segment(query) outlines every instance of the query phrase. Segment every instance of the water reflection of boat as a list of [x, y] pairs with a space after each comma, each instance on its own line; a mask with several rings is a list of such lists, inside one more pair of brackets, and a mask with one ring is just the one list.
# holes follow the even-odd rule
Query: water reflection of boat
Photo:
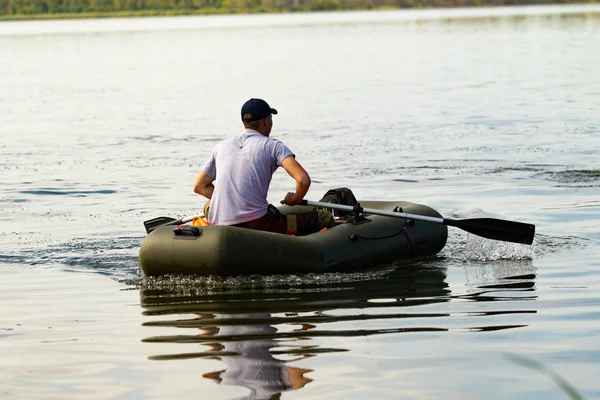
[[[493, 295], [484, 295], [493, 292], [513, 291], [517, 280], [524, 290], [533, 290], [534, 274], [523, 274], [522, 278], [508, 279], [509, 286], [503, 287], [502, 280], [479, 282], [482, 291], [452, 294], [446, 281], [446, 270], [425, 262], [420, 264], [358, 274], [339, 274], [252, 278], [228, 278], [216, 283], [213, 279], [158, 280], [145, 282], [140, 291], [143, 314], [154, 319], [146, 322], [143, 326], [185, 329], [185, 333], [147, 337], [144, 342], [187, 344], [185, 350], [176, 354], [151, 355], [151, 360], [204, 359], [219, 359], [226, 367], [218, 371], [201, 371], [203, 377], [225, 384], [246, 387], [250, 392], [249, 398], [269, 398], [287, 390], [300, 388], [311, 382], [308, 369], [293, 367], [291, 363], [321, 354], [348, 351], [347, 347], [322, 345], [336, 337], [354, 337], [411, 332], [475, 331], [510, 329], [525, 325], [513, 324], [478, 324], [457, 329], [447, 321], [456, 312], [443, 304], [453, 301], [494, 301]], [[505, 313], [536, 313], [531, 310], [517, 310], [510, 308]], [[502, 310], [489, 311], [497, 316]]]

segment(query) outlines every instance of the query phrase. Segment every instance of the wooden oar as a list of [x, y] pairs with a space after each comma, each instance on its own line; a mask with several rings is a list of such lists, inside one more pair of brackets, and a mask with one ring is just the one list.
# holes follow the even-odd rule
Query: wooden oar
[[358, 210], [352, 206], [304, 200], [300, 204], [316, 207], [334, 209], [345, 211], [363, 212], [369, 214], [424, 221], [442, 224], [449, 226], [453, 226], [482, 237], [503, 241], [532, 245], [535, 235], [535, 225], [524, 223], [491, 218], [479, 218], [455, 220], [450, 219], [411, 214], [401, 212], [387, 211], [360, 207]]
[[189, 222], [193, 220], [194, 216], [190, 216], [185, 218], [177, 219], [166, 217], [158, 217], [150, 220], [144, 221], [144, 226], [147, 233], [151, 233], [151, 232], [159, 227], [163, 226], [174, 225], [180, 225]]

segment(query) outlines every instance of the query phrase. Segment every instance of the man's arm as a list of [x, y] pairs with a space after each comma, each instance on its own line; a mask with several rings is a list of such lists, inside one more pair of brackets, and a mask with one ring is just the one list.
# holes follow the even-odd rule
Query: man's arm
[[288, 156], [283, 161], [281, 165], [296, 182], [296, 192], [289, 192], [281, 202], [282, 204], [295, 205], [301, 202], [308, 191], [311, 184], [311, 178], [301, 165], [296, 160], [294, 156]]
[[215, 180], [214, 178], [201, 171], [196, 179], [194, 186], [194, 192], [207, 198], [211, 200], [214, 189], [214, 186], [212, 182]]

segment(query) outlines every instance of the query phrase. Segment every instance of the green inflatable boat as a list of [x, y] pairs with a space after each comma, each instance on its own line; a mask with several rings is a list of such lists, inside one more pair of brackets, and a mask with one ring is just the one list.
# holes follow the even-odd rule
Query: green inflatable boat
[[[327, 230], [300, 237], [219, 225], [197, 227], [187, 226], [183, 229], [170, 225], [157, 227], [142, 241], [139, 258], [142, 274], [146, 276], [158, 276], [168, 274], [202, 275], [276, 274], [355, 271], [401, 260], [433, 255], [442, 250], [446, 243], [448, 234], [446, 225], [419, 220], [370, 214], [365, 212], [355, 214], [347, 221]], [[430, 217], [441, 218], [440, 214], [430, 207], [408, 202], [362, 201], [360, 207], [387, 212], [404, 213]], [[283, 213], [313, 210], [313, 206], [282, 206], [278, 209]]]

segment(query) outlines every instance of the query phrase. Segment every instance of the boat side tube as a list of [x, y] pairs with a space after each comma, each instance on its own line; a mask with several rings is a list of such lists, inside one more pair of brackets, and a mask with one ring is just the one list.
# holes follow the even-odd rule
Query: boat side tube
[[[146, 237], [140, 249], [140, 263], [143, 274], [149, 276], [169, 274], [202, 275], [276, 274], [354, 271], [400, 260], [428, 256], [438, 253], [445, 245], [447, 238], [447, 226], [438, 224], [377, 215], [366, 215], [368, 221], [360, 223], [344, 223], [325, 231], [299, 237], [227, 226], [216, 226], [200, 227], [186, 234], [177, 234], [172, 226], [158, 228]], [[429, 207], [407, 202], [361, 201], [362, 207], [438, 217], [439, 213]], [[297, 206], [293, 207], [283, 206], [279, 208], [282, 213], [310, 211], [312, 207]]]

